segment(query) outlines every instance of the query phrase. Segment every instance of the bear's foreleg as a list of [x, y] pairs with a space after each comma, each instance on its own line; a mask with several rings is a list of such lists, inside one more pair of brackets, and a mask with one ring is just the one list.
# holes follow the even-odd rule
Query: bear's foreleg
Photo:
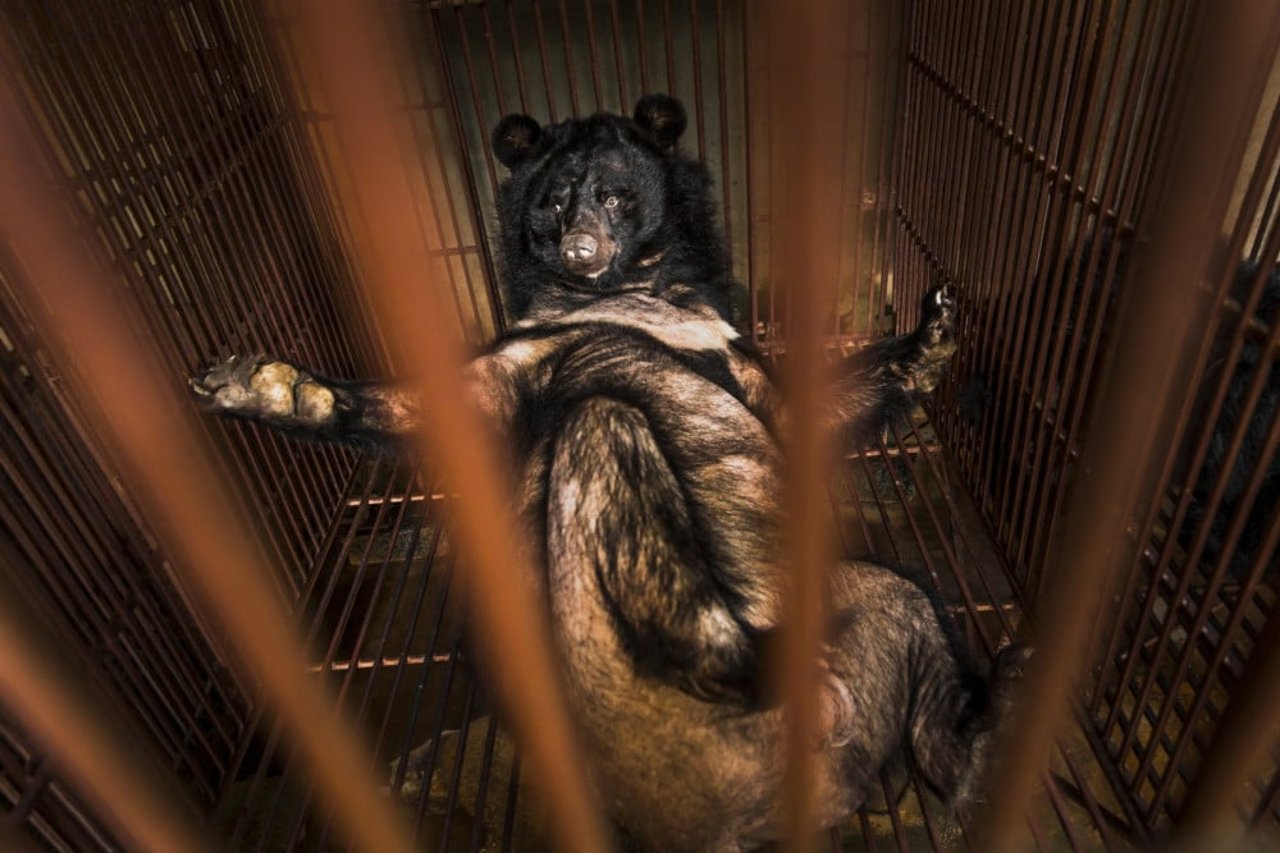
[[205, 412], [255, 421], [300, 438], [361, 444], [392, 445], [418, 427], [419, 408], [410, 391], [391, 383], [341, 381], [320, 377], [301, 367], [263, 356], [252, 357], [234, 356], [189, 379], [188, 385]]
[[882, 339], [855, 352], [840, 364], [828, 411], [831, 425], [847, 434], [855, 447], [862, 447], [874, 441], [894, 418], [909, 413], [921, 395], [931, 393], [940, 381], [955, 350], [955, 290], [950, 285], [932, 289], [924, 296], [921, 324], [910, 334]]

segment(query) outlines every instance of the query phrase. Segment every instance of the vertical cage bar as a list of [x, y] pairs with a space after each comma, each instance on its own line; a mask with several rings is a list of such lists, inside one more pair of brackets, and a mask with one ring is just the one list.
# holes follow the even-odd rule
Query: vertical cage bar
[[846, 81], [828, 73], [848, 47], [850, 9], [838, 2], [799, 4], [785, 12], [769, 9], [770, 30], [778, 37], [770, 43], [770, 121], [777, 141], [770, 151], [776, 181], [771, 190], [773, 283], [786, 281], [788, 349], [785, 365], [791, 417], [786, 487], [789, 508], [787, 537], [790, 583], [785, 607], [784, 670], [775, 675], [787, 698], [785, 742], [793, 746], [787, 752], [782, 793], [787, 836], [794, 849], [804, 849], [813, 830], [814, 764], [809, 748], [816, 719], [817, 683], [809, 663], [819, 651], [824, 614], [826, 568], [832, 557], [831, 523], [824, 509], [823, 485], [831, 451], [819, 428], [819, 396], [825, 373], [820, 347], [824, 284], [833, 280], [837, 271], [841, 189], [828, 175], [829, 164], [840, 162], [841, 122], [845, 113]]
[[520, 556], [513, 523], [503, 498], [505, 481], [477, 414], [467, 405], [461, 382], [459, 348], [436, 318], [435, 292], [412, 284], [422, 271], [439, 272], [420, 234], [396, 225], [411, 218], [412, 202], [401, 181], [393, 117], [382, 94], [393, 70], [379, 46], [383, 41], [377, 16], [353, 1], [322, 13], [300, 3], [293, 10], [304, 19], [312, 51], [324, 67], [341, 71], [328, 80], [338, 112], [338, 130], [356, 175], [363, 208], [378, 223], [363, 263], [382, 316], [423, 378], [418, 391], [430, 416], [424, 426], [423, 450], [436, 460], [443, 481], [469, 484], [456, 500], [457, 516], [454, 532], [469, 559], [467, 574], [469, 611], [481, 650], [490, 661], [502, 661], [496, 669], [496, 690], [510, 713], [510, 723], [534, 764], [555, 815], [554, 830], [568, 849], [603, 849], [606, 835], [582, 771], [582, 765], [554, 664], [544, 614], [524, 584], [510, 584], [510, 576], [531, 576], [532, 570]]

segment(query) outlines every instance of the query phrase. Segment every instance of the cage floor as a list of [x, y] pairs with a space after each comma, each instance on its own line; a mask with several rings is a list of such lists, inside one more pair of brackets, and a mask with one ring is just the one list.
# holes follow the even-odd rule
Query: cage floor
[[[425, 848], [443, 850], [538, 850], [546, 847], [541, 815], [520, 783], [520, 758], [469, 674], [453, 604], [452, 551], [437, 522], [449, 501], [415, 486], [418, 480], [403, 462], [373, 458], [350, 482], [345, 508], [333, 530], [327, 556], [313, 575], [299, 618], [308, 631], [316, 676], [329, 679], [348, 715], [356, 720], [380, 761], [375, 771], [400, 798]], [[895, 426], [878, 446], [848, 458], [834, 494], [846, 554], [910, 568], [941, 592], [979, 660], [1017, 631], [1022, 609], [971, 503], [950, 474], [943, 449], [922, 416]], [[322, 850], [339, 847], [326, 816], [313, 808], [310, 788], [274, 729], [259, 721], [255, 735], [245, 740], [213, 821], [234, 850]], [[1040, 849], [1130, 849], [1139, 841], [1083, 726], [1062, 736], [1043, 779], [1046, 795], [1027, 821], [1029, 839]], [[964, 848], [968, 830], [900, 764], [882, 772], [882, 785], [853, 821], [830, 836], [833, 848], [849, 850], [919, 850]]]

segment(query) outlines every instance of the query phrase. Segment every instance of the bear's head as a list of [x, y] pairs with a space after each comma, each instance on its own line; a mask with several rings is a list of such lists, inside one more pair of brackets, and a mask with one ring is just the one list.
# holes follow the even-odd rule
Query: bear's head
[[675, 145], [687, 125], [686, 113], [677, 99], [651, 94], [640, 99], [631, 118], [605, 113], [544, 127], [527, 115], [507, 115], [496, 127], [491, 138], [496, 157], [511, 171], [500, 190], [499, 213], [508, 309], [518, 318], [534, 307], [561, 311], [608, 294], [641, 290], [663, 296], [677, 283], [686, 298], [691, 290], [728, 317], [730, 288], [723, 241], [716, 229], [710, 178], [702, 165], [678, 152]]

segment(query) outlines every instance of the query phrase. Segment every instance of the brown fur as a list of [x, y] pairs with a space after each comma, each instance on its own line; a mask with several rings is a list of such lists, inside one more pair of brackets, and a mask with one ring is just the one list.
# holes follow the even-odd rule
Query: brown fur
[[[592, 759], [592, 771], [611, 816], [641, 847], [657, 850], [745, 849], [777, 837], [783, 732], [780, 709], [770, 706], [759, 687], [761, 654], [778, 627], [784, 578], [780, 560], [781, 404], [763, 364], [709, 306], [685, 295], [657, 297], [637, 288], [564, 310], [535, 310], [467, 369], [476, 401], [518, 450], [521, 515], [545, 559], [543, 579], [573, 707]], [[1008, 656], [991, 687], [971, 670], [922, 589], [886, 568], [861, 562], [835, 566], [831, 581], [836, 622], [822, 658], [822, 727], [817, 749], [819, 819], [833, 825], [856, 810], [884, 762], [904, 747], [928, 782], [953, 799], [969, 797], [1018, 661]], [[216, 367], [192, 382], [211, 411], [253, 419], [307, 437], [393, 444], [416, 426], [420, 410], [409, 394], [393, 385], [323, 380], [307, 370], [267, 359], [237, 359]], [[952, 302], [939, 290], [926, 297], [924, 324], [915, 334], [880, 342], [850, 358], [833, 388], [829, 421], [861, 441], [873, 436], [922, 389], [933, 388], [951, 350]], [[319, 391], [328, 391], [332, 406], [313, 405]]]

